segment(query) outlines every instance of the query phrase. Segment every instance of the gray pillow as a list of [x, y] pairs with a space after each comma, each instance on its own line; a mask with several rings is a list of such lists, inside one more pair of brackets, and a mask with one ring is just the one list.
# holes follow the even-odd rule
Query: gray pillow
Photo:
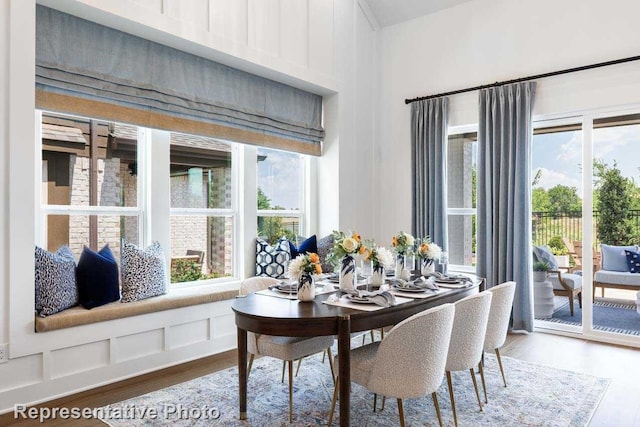
[[548, 263], [549, 267], [549, 270], [558, 270], [558, 265], [556, 260], [551, 250], [548, 246], [545, 245], [541, 246], [533, 246], [534, 261], [539, 261]]
[[164, 294], [166, 293], [166, 283], [165, 258], [161, 247], [158, 242], [154, 242], [147, 248], [143, 250], [132, 244], [124, 240], [121, 255], [121, 272], [122, 276], [121, 287], [121, 302], [125, 303], [144, 299]]
[[76, 274], [75, 270], [76, 266], [74, 255], [67, 246], [62, 246], [54, 253], [49, 252], [37, 246], [35, 248], [35, 310], [39, 317], [44, 317], [59, 312], [75, 305], [78, 303], [78, 293], [76, 283]]
[[617, 246], [601, 244], [602, 262], [602, 270], [613, 271], [628, 272], [629, 270], [625, 250], [632, 251], [638, 251], [638, 247], [634, 245], [626, 246]]

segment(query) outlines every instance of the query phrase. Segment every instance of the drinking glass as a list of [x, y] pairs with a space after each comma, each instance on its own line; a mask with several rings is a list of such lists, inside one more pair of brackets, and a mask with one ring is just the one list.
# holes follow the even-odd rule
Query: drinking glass
[[439, 264], [440, 262], [442, 275], [446, 275], [448, 271], [448, 264], [449, 260], [448, 253], [447, 251], [442, 251], [440, 255]]
[[366, 287], [368, 291], [371, 291], [371, 284], [370, 284], [373, 271], [372, 262], [371, 260], [362, 260], [361, 270], [361, 274], [365, 277]]

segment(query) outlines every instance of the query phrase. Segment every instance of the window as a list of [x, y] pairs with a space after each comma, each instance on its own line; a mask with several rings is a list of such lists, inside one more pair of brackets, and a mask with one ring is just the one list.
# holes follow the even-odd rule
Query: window
[[469, 268], [475, 265], [476, 231], [476, 192], [477, 132], [454, 133], [448, 137], [447, 159], [448, 225], [448, 241], [449, 263], [455, 268]]
[[258, 148], [257, 153], [257, 193], [258, 235], [271, 243], [284, 236], [295, 242], [297, 234], [301, 234], [302, 227], [305, 179], [305, 157], [299, 154], [263, 148]]
[[43, 218], [41, 224], [39, 241], [47, 250], [54, 251], [67, 244], [78, 258], [84, 245], [96, 250], [108, 244], [119, 262], [122, 238], [138, 245], [140, 238], [141, 215], [137, 169], [139, 149], [138, 136], [138, 127], [110, 122], [43, 112], [41, 122], [42, 144], [42, 185], [41, 197]]
[[234, 275], [233, 266], [235, 216], [232, 177], [232, 144], [204, 137], [175, 133], [171, 133], [170, 158], [171, 218], [171, 283], [193, 281]]

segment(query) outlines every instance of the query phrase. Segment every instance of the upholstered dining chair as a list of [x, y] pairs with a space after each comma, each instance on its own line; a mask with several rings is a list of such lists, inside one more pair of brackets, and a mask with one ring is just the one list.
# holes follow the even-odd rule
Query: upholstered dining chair
[[[455, 311], [453, 304], [444, 304], [416, 314], [400, 322], [387, 333], [383, 339], [351, 350], [351, 381], [363, 386], [374, 393], [397, 398], [400, 426], [405, 426], [403, 404], [403, 399], [418, 398], [431, 393], [440, 426], [443, 425], [436, 392], [442, 382]], [[328, 424], [331, 425], [338, 395], [338, 386], [334, 390]], [[334, 364], [338, 373], [339, 358]]]
[[475, 367], [480, 365], [480, 374], [484, 383], [484, 376], [483, 369], [480, 364], [484, 347], [484, 342], [490, 310], [492, 296], [491, 292], [486, 291], [461, 299], [455, 303], [455, 315], [451, 339], [445, 368], [455, 426], [457, 426], [457, 416], [451, 372], [466, 370], [470, 372], [478, 402], [481, 412], [483, 409], [474, 370]]
[[[494, 351], [496, 356], [505, 387], [507, 386], [506, 379], [500, 355], [499, 350], [504, 344], [506, 339], [514, 297], [517, 282], [509, 281], [488, 289], [492, 296], [491, 303], [486, 333], [484, 341], [484, 351]], [[483, 376], [483, 389], [485, 397], [485, 403], [488, 403], [486, 385]]]
[[[274, 336], [247, 332], [247, 350], [250, 354], [248, 370], [249, 375], [255, 355], [267, 356], [282, 360], [288, 367], [289, 407], [289, 422], [293, 421], [293, 361], [319, 352], [328, 351], [330, 365], [333, 378], [333, 358], [331, 354], [331, 347], [334, 342], [334, 336], [304, 337], [294, 337]], [[245, 295], [265, 289], [274, 284], [279, 283], [278, 279], [266, 277], [253, 277], [243, 281], [240, 287], [240, 295]]]

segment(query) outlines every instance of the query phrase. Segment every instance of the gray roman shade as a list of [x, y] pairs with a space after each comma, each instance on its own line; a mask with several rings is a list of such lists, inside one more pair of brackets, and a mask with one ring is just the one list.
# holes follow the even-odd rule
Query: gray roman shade
[[320, 156], [324, 132], [321, 125], [322, 111], [322, 97], [284, 84], [260, 77], [243, 71], [42, 6], [37, 6], [36, 63], [37, 108], [70, 113], [162, 129], [192, 133], [257, 145], [273, 147]]

